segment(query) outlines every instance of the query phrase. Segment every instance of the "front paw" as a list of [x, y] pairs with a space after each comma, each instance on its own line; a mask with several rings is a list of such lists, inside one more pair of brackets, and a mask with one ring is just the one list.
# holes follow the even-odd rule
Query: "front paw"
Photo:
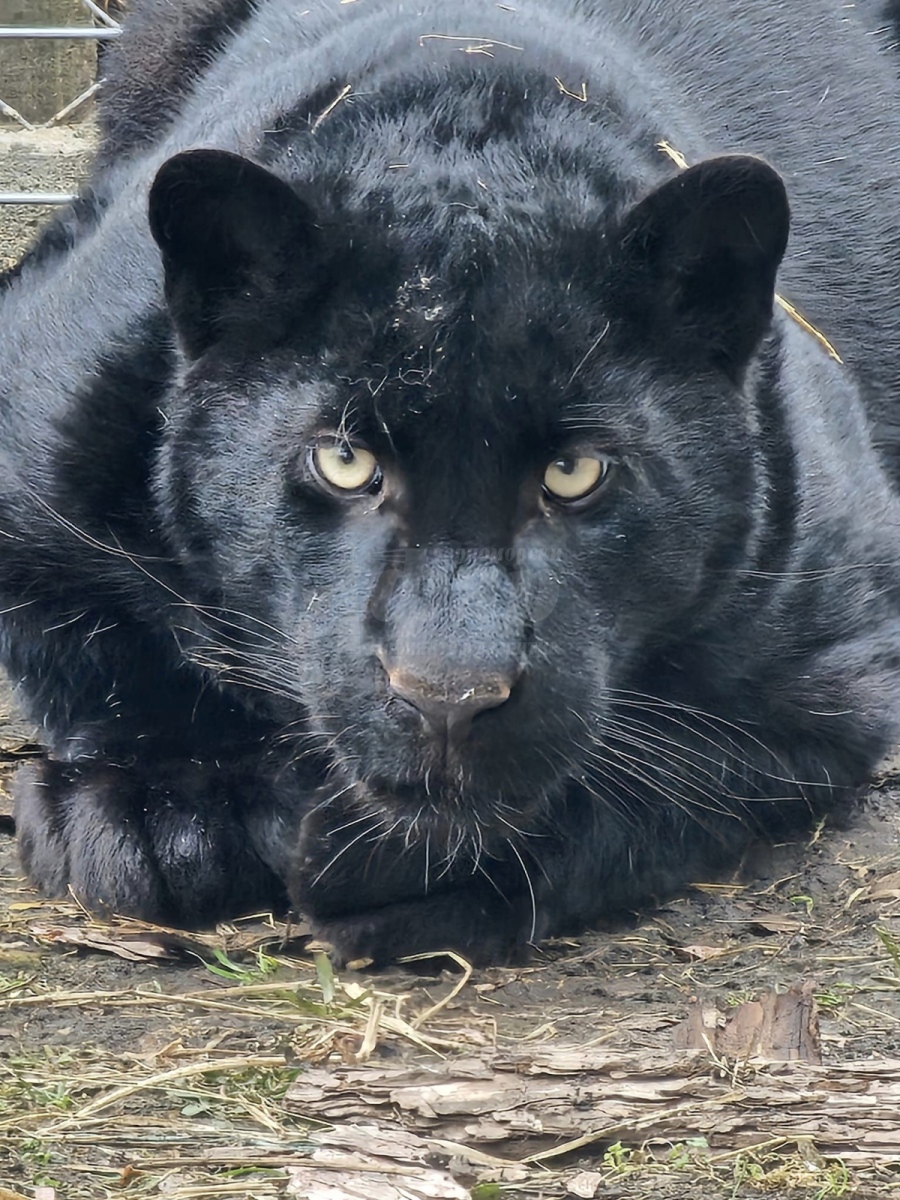
[[89, 909], [116, 912], [158, 922], [196, 925], [279, 902], [281, 887], [252, 850], [229, 793], [229, 776], [215, 767], [186, 762], [154, 766], [152, 775], [104, 763], [65, 764], [49, 761], [19, 769], [14, 786], [15, 814], [21, 860], [34, 885], [50, 896], [64, 895], [69, 888]]
[[544, 894], [523, 888], [520, 865], [487, 858], [480, 869], [461, 856], [436, 882], [429, 872], [428, 844], [385, 835], [379, 817], [350, 804], [339, 810], [318, 802], [303, 819], [296, 853], [287, 875], [294, 908], [308, 919], [316, 937], [332, 946], [332, 955], [339, 964], [364, 963], [380, 967], [408, 956], [453, 952], [477, 966], [525, 961], [534, 942], [546, 934]]
[[164, 922], [171, 917], [171, 902], [157, 866], [136, 798], [129, 796], [131, 781], [125, 772], [93, 765], [83, 768], [48, 761], [19, 768], [13, 788], [19, 855], [27, 874], [39, 890], [51, 897], [65, 896], [69, 887], [89, 909], [114, 911]]
[[410, 900], [364, 911], [319, 918], [307, 908], [306, 913], [316, 937], [330, 946], [332, 956], [338, 965], [361, 965], [381, 967], [409, 956], [456, 954], [475, 966], [501, 965], [525, 962], [529, 959], [537, 933], [529, 901], [522, 896], [507, 900], [473, 885], [471, 892], [460, 890]]

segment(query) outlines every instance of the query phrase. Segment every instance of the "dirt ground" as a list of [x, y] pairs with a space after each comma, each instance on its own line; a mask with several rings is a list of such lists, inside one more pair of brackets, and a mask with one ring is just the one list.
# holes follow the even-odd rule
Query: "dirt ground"
[[[106, 1196], [237, 1197], [299, 1196], [313, 1200], [497, 1200], [501, 1197], [652, 1197], [656, 1200], [727, 1200], [744, 1195], [824, 1198], [900, 1196], [900, 778], [889, 770], [845, 828], [820, 829], [804, 843], [761, 851], [735, 878], [704, 886], [633, 923], [550, 946], [530, 967], [469, 972], [445, 960], [381, 974], [334, 973], [301, 934], [267, 915], [193, 935], [85, 913], [73, 902], [42, 901], [21, 878], [13, 841], [9, 787], [17, 762], [38, 752], [4, 685], [0, 690], [0, 1199], [91, 1200]], [[77, 129], [45, 136], [0, 133], [0, 188], [69, 187], [91, 136]], [[41, 213], [0, 208], [0, 258], [20, 252]]]
[[[0, 192], [44, 191], [70, 193], [75, 190], [83, 172], [85, 160], [95, 140], [93, 126], [84, 124], [26, 131], [0, 124]], [[0, 209], [0, 270], [12, 264], [35, 234], [43, 221], [53, 210], [45, 206], [3, 205]]]

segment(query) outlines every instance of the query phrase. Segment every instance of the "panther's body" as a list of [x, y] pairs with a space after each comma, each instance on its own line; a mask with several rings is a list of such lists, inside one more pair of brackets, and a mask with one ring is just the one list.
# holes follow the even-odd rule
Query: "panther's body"
[[[900, 368], [900, 87], [895, 64], [840, 2], [706, 0], [685, 14], [657, 0], [531, 0], [509, 9], [477, 0], [294, 4], [286, 0], [143, 1], [111, 57], [104, 144], [88, 195], [0, 294], [0, 597], [3, 659], [46, 737], [50, 761], [20, 778], [16, 808], [25, 863], [39, 886], [146, 916], [193, 922], [292, 896], [344, 956], [376, 958], [447, 945], [482, 959], [507, 956], [532, 939], [648, 902], [733, 861], [758, 832], [780, 835], [851, 801], [897, 736], [900, 719], [900, 450], [894, 413]], [[776, 287], [814, 321], [833, 348], [772, 303]]]

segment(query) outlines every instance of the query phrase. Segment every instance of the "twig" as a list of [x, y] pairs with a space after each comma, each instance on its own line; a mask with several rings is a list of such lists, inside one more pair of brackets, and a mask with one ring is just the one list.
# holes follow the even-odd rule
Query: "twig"
[[[457, 953], [452, 951], [444, 951], [441, 956], [449, 958], [459, 966], [463, 973], [462, 977], [445, 998], [428, 1008], [411, 1022], [413, 1028], [418, 1030], [428, 1021], [456, 998], [469, 982], [473, 973], [473, 968], [471, 964]], [[404, 957], [398, 961], [405, 963], [417, 961], [435, 957], [434, 953], [425, 953]]]
[[341, 91], [318, 115], [313, 122], [311, 126], [311, 132], [316, 132], [321, 125], [336, 108], [352, 91], [352, 85], [348, 83]]

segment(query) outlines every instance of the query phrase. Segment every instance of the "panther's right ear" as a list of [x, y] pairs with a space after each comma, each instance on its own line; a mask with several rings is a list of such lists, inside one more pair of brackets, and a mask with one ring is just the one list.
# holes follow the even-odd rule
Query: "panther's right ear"
[[273, 344], [287, 332], [288, 324], [315, 285], [316, 267], [321, 259], [320, 239], [313, 210], [289, 185], [264, 168], [238, 155], [219, 150], [200, 149], [178, 154], [162, 165], [149, 194], [149, 227], [162, 253], [165, 275], [165, 294], [177, 333], [186, 353], [194, 359], [216, 342], [225, 341], [231, 346]]
[[775, 170], [761, 159], [746, 155], [726, 155], [699, 162], [659, 185], [627, 212], [620, 231], [616, 277], [621, 302], [631, 313], [639, 329], [659, 346], [716, 363], [734, 376], [740, 374], [772, 320], [776, 274], [787, 244], [790, 212], [784, 183]]

